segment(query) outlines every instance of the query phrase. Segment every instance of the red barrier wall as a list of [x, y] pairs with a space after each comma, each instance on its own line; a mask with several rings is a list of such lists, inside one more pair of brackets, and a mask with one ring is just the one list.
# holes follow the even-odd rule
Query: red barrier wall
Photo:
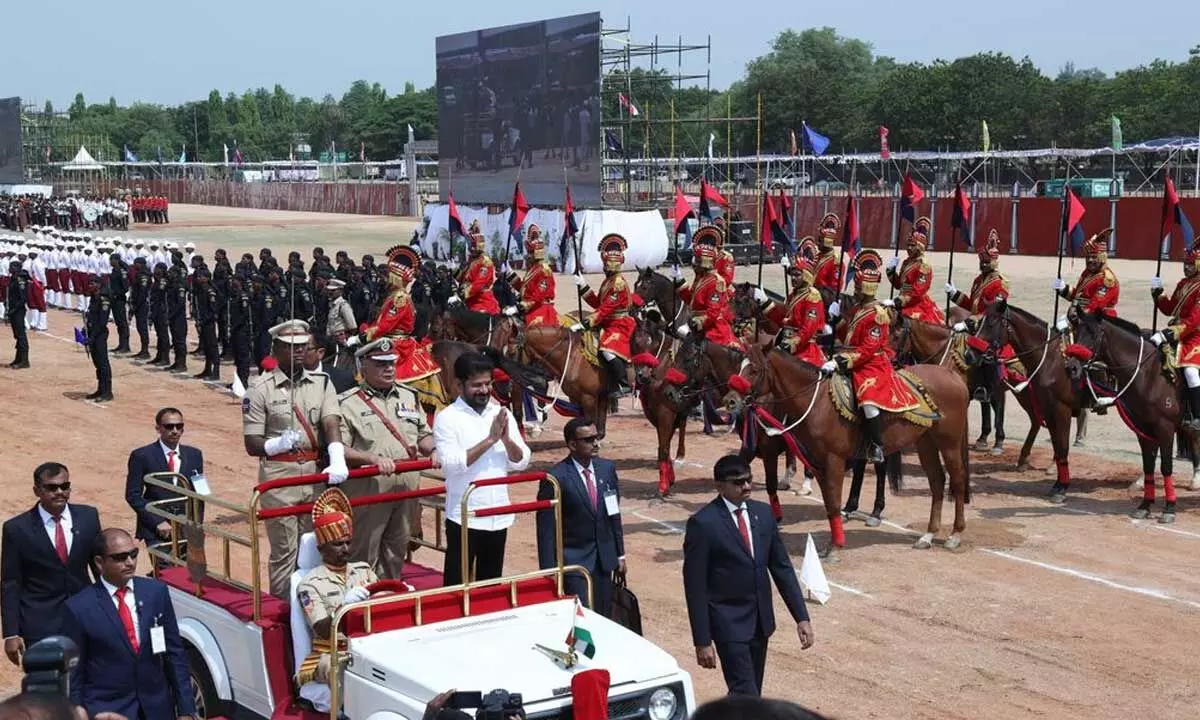
[[117, 179], [88, 181], [88, 188], [105, 195], [118, 188], [141, 187], [144, 194], [165, 196], [173, 203], [208, 205], [260, 209], [376, 215], [408, 215], [408, 183], [382, 182], [242, 183], [227, 181], [204, 181], [181, 179], [155, 179], [134, 181]]

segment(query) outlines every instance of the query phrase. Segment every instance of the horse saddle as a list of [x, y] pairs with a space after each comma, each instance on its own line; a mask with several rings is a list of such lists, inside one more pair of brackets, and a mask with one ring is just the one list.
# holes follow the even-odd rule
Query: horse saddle
[[439, 373], [434, 373], [415, 380], [402, 382], [404, 386], [409, 388], [417, 394], [419, 403], [429, 412], [436, 413], [450, 404], [451, 399], [448, 398]]
[[[582, 341], [576, 349], [581, 352], [587, 361], [595, 368], [600, 369], [604, 366], [600, 360], [599, 349], [599, 330], [591, 330], [578, 333]], [[570, 316], [559, 314], [560, 324], [568, 328], [572, 327], [579, 322]]]
[[[911, 424], [924, 428], [929, 428], [942, 417], [939, 410], [919, 379], [907, 370], [900, 370], [895, 373], [919, 400], [918, 407], [899, 413], [892, 413]], [[830, 379], [829, 390], [831, 399], [839, 414], [848, 421], [853, 422], [858, 418], [858, 405], [850, 376], [836, 372]]]

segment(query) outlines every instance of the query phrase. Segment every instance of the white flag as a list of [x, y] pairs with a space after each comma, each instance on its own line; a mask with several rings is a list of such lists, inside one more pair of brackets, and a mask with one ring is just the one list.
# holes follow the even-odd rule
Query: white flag
[[811, 532], [807, 537], [805, 550], [799, 576], [802, 591], [806, 592], [809, 598], [823, 605], [828, 601], [832, 594], [822, 567]]
[[710, 132], [710, 136], [708, 144], [707, 155], [710, 160], [712, 160], [714, 156], [714, 142], [716, 138], [715, 133]]
[[229, 149], [227, 144], [223, 144], [224, 161], [225, 165], [229, 163]]
[[242, 399], [246, 394], [246, 389], [240, 379], [240, 376], [235, 373], [234, 379], [230, 389], [232, 395], [237, 398]]
[[408, 139], [408, 143], [413, 143], [415, 139], [413, 126], [410, 124], [407, 125]]

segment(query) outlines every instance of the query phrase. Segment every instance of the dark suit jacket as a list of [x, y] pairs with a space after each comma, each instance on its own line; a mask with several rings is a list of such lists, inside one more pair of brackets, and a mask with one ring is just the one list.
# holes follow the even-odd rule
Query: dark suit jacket
[[353, 373], [333, 365], [332, 360], [327, 358], [321, 365], [321, 370], [329, 377], [333, 384], [336, 393], [340, 394], [354, 387], [358, 384]]
[[[150, 444], [133, 450], [129, 455], [125, 494], [127, 503], [137, 514], [136, 538], [157, 543], [158, 537], [154, 529], [163, 519], [146, 511], [147, 502], [180, 496], [155, 486], [144, 484], [143, 479], [148, 473], [168, 472], [166, 456], [157, 440]], [[197, 448], [179, 444], [180, 467], [179, 472], [189, 478], [196, 473], [204, 474], [204, 464], [202, 452]], [[183, 514], [182, 502], [177, 512]]]
[[4, 637], [20, 636], [25, 639], [27, 646], [45, 637], [61, 633], [63, 606], [66, 600], [93, 581], [92, 546], [100, 530], [98, 513], [95, 507], [70, 503], [68, 507], [72, 522], [72, 538], [66, 566], [59, 560], [36, 506], [10, 519], [3, 524], [0, 564], [0, 601]]
[[[64, 632], [79, 648], [79, 660], [71, 676], [71, 701], [85, 708], [90, 716], [106, 711], [116, 712], [132, 720], [142, 712], [146, 720], [169, 720], [196, 713], [191, 690], [187, 660], [167, 586], [151, 578], [135, 577], [132, 582], [138, 608], [139, 650], [135, 656], [117, 612], [115, 604], [104, 585], [97, 582], [67, 600], [64, 616]], [[165, 653], [154, 654], [150, 629], [156, 623], [164, 628]]]
[[689, 517], [685, 533], [683, 574], [686, 602], [695, 647], [704, 647], [713, 642], [748, 642], [760, 632], [764, 636], [770, 636], [775, 628], [770, 575], [796, 623], [809, 619], [799, 582], [768, 504], [752, 500], [746, 501], [754, 556], [747, 551], [738, 528], [723, 499], [719, 497]]
[[[616, 493], [619, 500], [618, 479], [615, 466], [611, 461], [598, 458], [593, 459], [592, 466], [597, 489], [597, 508], [593, 509], [584, 481], [571, 458], [567, 457], [548, 471], [560, 482], [563, 499], [562, 507], [564, 558], [565, 565], [581, 565], [594, 575], [598, 573], [610, 573], [617, 569], [619, 558], [625, 554], [621, 515], [610, 516], [606, 511], [604, 498], [607, 493]], [[555, 567], [555, 531], [553, 511], [538, 511], [536, 520], [539, 565], [543, 568]], [[539, 485], [538, 499], [553, 499], [553, 487], [547, 480]]]

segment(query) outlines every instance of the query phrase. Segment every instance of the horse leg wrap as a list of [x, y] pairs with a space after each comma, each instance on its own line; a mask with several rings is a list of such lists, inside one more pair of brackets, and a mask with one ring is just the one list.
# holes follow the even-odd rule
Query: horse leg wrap
[[660, 495], [666, 495], [670, 487], [671, 481], [672, 462], [670, 458], [659, 461], [659, 474], [658, 491]]
[[1057, 459], [1056, 457], [1055, 462], [1057, 470], [1057, 481], [1060, 485], [1065, 486], [1069, 485], [1070, 481], [1070, 474], [1068, 460], [1066, 459]]
[[[1152, 472], [1144, 474], [1143, 499], [1152, 502], [1155, 500], [1155, 474]], [[1173, 495], [1173, 488], [1169, 495]]]
[[836, 547], [841, 548], [845, 546], [845, 535], [843, 519], [839, 513], [829, 518], [831, 532], [832, 544]]
[[1167, 474], [1164, 477], [1164, 494], [1166, 502], [1172, 504], [1176, 502], [1176, 493], [1174, 484], [1173, 475]]

